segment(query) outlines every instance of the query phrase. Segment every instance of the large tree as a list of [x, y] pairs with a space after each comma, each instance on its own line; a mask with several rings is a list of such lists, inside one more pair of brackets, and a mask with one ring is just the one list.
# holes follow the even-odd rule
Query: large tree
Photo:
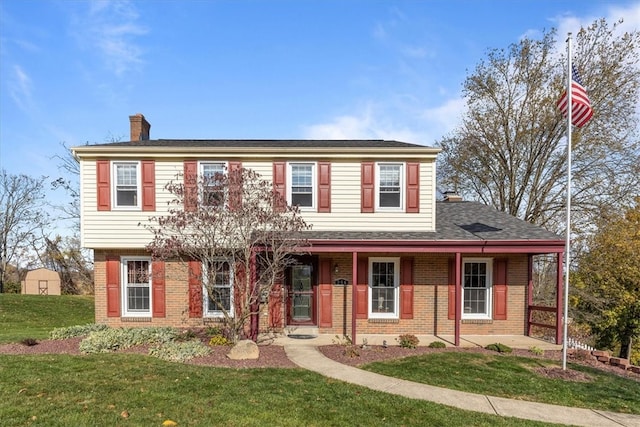
[[[439, 166], [439, 184], [442, 190], [456, 190], [467, 198], [478, 200], [520, 218], [558, 232], [562, 230], [565, 218], [567, 173], [566, 160], [566, 121], [556, 107], [556, 102], [566, 85], [566, 52], [557, 50], [559, 36], [551, 29], [539, 39], [524, 38], [507, 49], [493, 49], [465, 80], [463, 92], [467, 105], [467, 110], [460, 126], [440, 142], [443, 149]], [[592, 231], [591, 225], [601, 209], [631, 200], [639, 192], [640, 160], [640, 144], [638, 138], [638, 90], [640, 86], [638, 32], [620, 34], [617, 23], [611, 29], [603, 18], [575, 34], [573, 62], [581, 74], [595, 112], [591, 121], [581, 129], [573, 129], [572, 199], [574, 231]]]
[[620, 357], [629, 358], [632, 341], [640, 338], [640, 196], [635, 201], [635, 205], [622, 214], [615, 212], [603, 212], [597, 223], [598, 227], [597, 231], [590, 239], [587, 252], [581, 259], [574, 279], [579, 311], [582, 319], [589, 323], [596, 334], [599, 348], [612, 348], [620, 346]]
[[[201, 268], [196, 271], [189, 270], [190, 280], [194, 278], [202, 281], [210, 302], [223, 314], [231, 340], [247, 337], [256, 340], [258, 333], [258, 317], [261, 302], [265, 302], [278, 283], [282, 283], [282, 275], [285, 268], [295, 262], [291, 255], [303, 251], [306, 244], [301, 233], [308, 229], [297, 208], [288, 206], [282, 196], [273, 189], [271, 183], [263, 179], [254, 171], [242, 168], [229, 171], [221, 171], [199, 177], [191, 176], [179, 176], [165, 187], [174, 196], [167, 215], [152, 217], [146, 226], [153, 232], [153, 240], [147, 247], [155, 258], [167, 260], [198, 261]], [[233, 292], [225, 286], [233, 279]]]
[[0, 292], [3, 292], [7, 271], [7, 267], [10, 263], [18, 267], [30, 258], [30, 254], [38, 253], [43, 245], [44, 241], [44, 231], [49, 222], [48, 210], [44, 201], [44, 184], [46, 177], [35, 178], [25, 175], [12, 175], [3, 170], [0, 174]]

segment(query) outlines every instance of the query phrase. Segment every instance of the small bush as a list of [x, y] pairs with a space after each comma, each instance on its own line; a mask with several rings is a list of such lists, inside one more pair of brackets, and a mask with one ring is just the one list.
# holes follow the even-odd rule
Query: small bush
[[180, 334], [177, 329], [168, 327], [151, 327], [147, 328], [137, 328], [109, 329], [93, 332], [81, 341], [79, 348], [82, 353], [100, 353], [111, 352], [127, 348], [138, 345], [155, 345], [175, 341], [179, 339]]
[[512, 349], [508, 346], [500, 343], [494, 343], [486, 346], [485, 345], [485, 349], [495, 351], [499, 353], [511, 353]]
[[197, 336], [196, 332], [191, 329], [187, 329], [183, 331], [179, 334], [178, 340], [181, 341], [189, 341], [193, 340], [197, 338]]
[[360, 354], [358, 346], [354, 345], [348, 345], [344, 347], [344, 355], [351, 358], [360, 356]]
[[19, 342], [23, 345], [28, 346], [34, 346], [38, 344], [38, 342], [36, 339], [32, 338], [26, 338], [22, 340]]
[[228, 345], [233, 344], [227, 338], [220, 334], [211, 337], [208, 344], [210, 346], [217, 346]]
[[536, 346], [530, 346], [528, 350], [535, 355], [540, 356], [544, 354], [544, 350]]
[[59, 340], [77, 337], [86, 336], [92, 332], [104, 330], [110, 328], [106, 325], [102, 324], [87, 324], [85, 325], [79, 325], [67, 327], [57, 328], [53, 329], [50, 333], [50, 339], [55, 340]]
[[193, 341], [170, 342], [163, 343], [157, 346], [151, 347], [149, 351], [149, 355], [168, 361], [183, 362], [198, 357], [206, 356], [210, 353], [210, 349], [200, 341], [192, 340]]
[[446, 348], [446, 344], [444, 342], [438, 341], [433, 341], [427, 346], [430, 348], [438, 349], [441, 348]]
[[405, 335], [401, 335], [396, 339], [399, 343], [400, 347], [413, 349], [416, 348], [419, 343], [419, 340], [415, 335], [411, 334], [403, 334]]
[[342, 338], [337, 335], [336, 335], [332, 342], [339, 345], [348, 346], [352, 345], [352, 341], [350, 337], [347, 335], [343, 335]]

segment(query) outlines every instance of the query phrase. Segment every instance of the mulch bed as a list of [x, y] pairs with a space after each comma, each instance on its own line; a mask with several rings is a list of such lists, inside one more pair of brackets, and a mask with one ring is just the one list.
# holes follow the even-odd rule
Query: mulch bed
[[[380, 346], [370, 346], [365, 349], [335, 344], [318, 347], [319, 351], [329, 358], [344, 364], [357, 367], [371, 362], [389, 360], [437, 352], [468, 352], [494, 354], [498, 353], [480, 348], [457, 348], [433, 349], [422, 346], [412, 349], [395, 346], [384, 347]], [[258, 359], [240, 360], [234, 360], [227, 358], [230, 346], [213, 346], [209, 355], [193, 359], [186, 363], [195, 365], [220, 367], [237, 369], [244, 368], [293, 368], [297, 366], [288, 359], [282, 346], [264, 343], [259, 345], [260, 353]], [[73, 338], [62, 340], [43, 340], [34, 345], [29, 346], [20, 343], [0, 344], [0, 354], [63, 354], [80, 355], [79, 344], [82, 338]], [[602, 363], [590, 358], [571, 356], [567, 361], [588, 366], [640, 382], [640, 374]], [[548, 367], [535, 369], [539, 374], [552, 378], [560, 378], [571, 381], [590, 381], [590, 377], [582, 372], [569, 369], [563, 371], [561, 368]], [[562, 357], [562, 351], [546, 351], [541, 355], [537, 356], [527, 350], [515, 349], [510, 355], [559, 361]], [[141, 346], [122, 350], [123, 353], [147, 354], [149, 347]], [[356, 356], [352, 350], [358, 351]]]

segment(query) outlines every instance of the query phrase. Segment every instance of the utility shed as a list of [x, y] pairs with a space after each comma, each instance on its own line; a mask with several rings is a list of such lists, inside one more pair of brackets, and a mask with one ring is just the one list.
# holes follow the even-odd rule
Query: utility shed
[[21, 283], [21, 294], [46, 295], [61, 295], [61, 282], [59, 274], [55, 271], [45, 268], [40, 268], [27, 272], [25, 278]]

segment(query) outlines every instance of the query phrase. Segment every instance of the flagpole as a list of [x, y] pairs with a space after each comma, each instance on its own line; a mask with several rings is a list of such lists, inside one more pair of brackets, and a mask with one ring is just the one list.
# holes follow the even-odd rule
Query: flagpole
[[562, 364], [562, 369], [566, 370], [567, 361], [568, 339], [568, 310], [569, 288], [570, 258], [571, 236], [570, 238], [571, 222], [571, 182], [572, 156], [571, 152], [572, 128], [572, 67], [571, 44], [571, 34], [569, 31], [567, 41], [567, 53], [568, 57], [567, 78], [567, 169], [566, 219], [565, 269], [564, 303], [563, 318], [563, 341]]

